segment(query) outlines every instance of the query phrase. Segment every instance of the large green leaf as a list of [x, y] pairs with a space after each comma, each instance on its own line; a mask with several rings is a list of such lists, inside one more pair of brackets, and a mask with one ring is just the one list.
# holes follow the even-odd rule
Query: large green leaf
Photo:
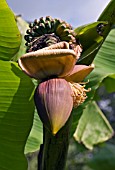
[[0, 0], [0, 59], [5, 60], [10, 60], [18, 50], [20, 45], [21, 39], [20, 33], [16, 24], [14, 15], [13, 13], [8, 6], [6, 2], [6, 0]]
[[28, 136], [31, 129], [33, 120], [34, 112], [33, 94], [34, 86], [31, 80], [21, 71], [17, 65], [17, 63], [6, 61], [0, 61], [0, 170], [27, 170], [27, 161], [24, 155], [24, 149], [26, 142]]
[[112, 136], [113, 132], [113, 131], [109, 123], [101, 111], [97, 106], [95, 102], [91, 102], [86, 108], [83, 113], [80, 119], [77, 129], [74, 134], [75, 139], [79, 142], [82, 142], [87, 148], [92, 149], [94, 145], [109, 139]]

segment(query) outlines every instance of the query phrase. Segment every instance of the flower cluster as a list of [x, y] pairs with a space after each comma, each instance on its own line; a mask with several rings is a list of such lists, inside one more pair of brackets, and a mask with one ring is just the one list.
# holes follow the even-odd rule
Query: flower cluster
[[[87, 97], [86, 92], [90, 91], [85, 89], [85, 83], [81, 83], [84, 79], [93, 69], [94, 65], [87, 66], [85, 65], [76, 65], [76, 62], [79, 58], [81, 54], [82, 50], [81, 46], [75, 40], [74, 33], [71, 34], [73, 37], [67, 41], [61, 39], [61, 33], [57, 35], [54, 30], [51, 26], [51, 22], [47, 21], [42, 18], [44, 25], [48, 22], [50, 23], [50, 27], [49, 32], [44, 33], [35, 38], [30, 42], [31, 46], [26, 54], [20, 57], [19, 61], [19, 65], [24, 72], [31, 77], [37, 79], [41, 80], [41, 82], [36, 89], [35, 94], [35, 103], [40, 117], [45, 127], [49, 129], [54, 135], [64, 126], [68, 119], [71, 113], [73, 107], [76, 107], [83, 103]], [[69, 34], [65, 34], [65, 40], [70, 35], [70, 28], [72, 33], [72, 28], [63, 22], [58, 22], [57, 27], [55, 25], [55, 30], [59, 29], [60, 24], [64, 24], [68, 26], [63, 29], [69, 29]], [[54, 35], [58, 36], [59, 41], [53, 41], [52, 38]], [[37, 25], [42, 24], [40, 19], [40, 23], [36, 21], [36, 26], [35, 23], [33, 27], [37, 29]], [[42, 39], [42, 43], [48, 46], [38, 48]], [[47, 37], [47, 42], [53, 42], [49, 44], [46, 43], [46, 39], [42, 38], [45, 36]], [[37, 43], [36, 48], [35, 47], [34, 41]], [[32, 30], [29, 32], [33, 32], [33, 28], [31, 24]], [[50, 29], [54, 31], [52, 37], [52, 33]], [[34, 43], [34, 48], [33, 46]]]

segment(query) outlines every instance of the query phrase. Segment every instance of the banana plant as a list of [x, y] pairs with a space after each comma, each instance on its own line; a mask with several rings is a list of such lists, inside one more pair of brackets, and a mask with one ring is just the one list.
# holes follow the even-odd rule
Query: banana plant
[[[66, 55], [79, 68], [79, 65], [85, 65], [86, 72], [92, 62], [95, 64], [95, 68], [85, 80], [90, 82], [85, 86], [92, 89], [88, 93], [88, 97], [85, 102], [73, 110], [71, 115], [67, 122], [60, 126], [60, 122], [58, 122], [58, 127], [55, 126], [55, 122], [51, 115], [53, 131], [53, 135], [52, 137], [46, 129], [50, 129], [50, 125], [47, 123], [45, 131], [45, 138], [50, 139], [49, 141], [45, 141], [45, 150], [43, 153], [44, 157], [42, 160], [47, 166], [47, 170], [60, 169], [64, 169], [70, 136], [75, 138], [78, 142], [82, 142], [87, 148], [92, 149], [94, 145], [108, 140], [113, 134], [113, 130], [108, 121], [98, 107], [93, 98], [96, 90], [104, 79], [109, 76], [115, 77], [114, 62], [115, 64], [115, 54], [114, 50], [115, 44], [115, 31], [114, 26], [115, 22], [114, 18], [115, 10], [115, 1], [110, 1], [110, 3], [98, 19], [98, 21], [75, 29], [74, 34], [67, 30], [62, 31], [66, 26], [70, 28], [70, 26], [64, 23], [58, 28], [57, 33], [64, 32], [61, 35], [62, 40], [66, 41], [70, 40], [75, 41], [73, 34], [80, 46], [77, 52], [79, 52], [82, 46], [83, 50], [81, 57], [75, 62], [73, 52], [70, 56], [70, 51], [66, 51]], [[0, 169], [2, 170], [6, 169], [11, 170], [27, 170], [27, 161], [24, 152], [27, 153], [34, 152], [40, 149], [40, 153], [42, 153], [43, 145], [41, 145], [43, 141], [44, 131], [42, 131], [42, 124], [41, 120], [45, 121], [40, 112], [41, 121], [38, 117], [33, 98], [34, 98], [35, 87], [39, 82], [23, 73], [17, 63], [17, 59], [25, 53], [25, 47], [23, 47], [24, 41], [22, 32], [18, 30], [16, 20], [20, 30], [20, 24], [25, 25], [28, 29], [28, 23], [15, 16], [8, 6], [5, 0], [1, 0], [0, 3], [0, 55], [0, 124]], [[61, 44], [57, 47], [52, 46], [51, 41], [48, 41], [49, 47], [45, 49], [46, 51], [64, 46], [68, 49], [68, 43]], [[47, 17], [47, 22], [44, 31], [48, 30], [47, 34], [55, 30], [51, 30], [51, 26], [49, 23], [50, 18]], [[70, 77], [63, 75], [64, 81], [60, 81], [66, 88], [65, 81], [70, 81]], [[56, 20], [52, 21], [55, 29], [61, 20]], [[40, 30], [43, 30], [44, 24], [44, 18], [41, 18]], [[61, 163], [56, 162], [61, 151], [63, 159], [62, 158]], [[36, 31], [37, 30], [36, 20], [34, 21], [35, 27], [35, 31], [38, 35], [42, 33]], [[28, 39], [28, 44], [25, 44], [30, 48], [26, 49], [31, 51], [32, 47]], [[25, 39], [31, 38], [32, 32], [29, 32]], [[50, 140], [59, 147], [58, 149], [53, 145], [51, 145]], [[37, 78], [41, 79], [42, 74], [38, 74]], [[42, 49], [40, 49], [41, 52], [35, 55], [42, 55]], [[81, 70], [78, 71], [79, 75], [82, 76]], [[47, 154], [51, 155], [49, 161], [47, 155]], [[22, 58], [19, 63], [22, 67]], [[39, 160], [39, 168], [41, 168], [40, 159]], [[53, 43], [55, 40], [55, 35], [53, 38]], [[64, 143], [66, 148], [62, 147]], [[72, 49], [75, 47], [70, 45]], [[29, 72], [26, 68], [25, 72]], [[55, 85], [55, 81], [51, 83]], [[68, 87], [67, 94], [70, 89]], [[61, 129], [58, 134], [59, 127]], [[33, 48], [36, 48], [35, 43]], [[33, 76], [36, 80], [36, 75]], [[31, 23], [30, 28], [33, 26]], [[22, 38], [20, 33], [20, 32], [22, 33]], [[20, 45], [22, 41], [22, 47]], [[55, 139], [55, 133], [57, 134]], [[47, 116], [46, 119], [48, 123]], [[63, 153], [61, 150], [63, 148]], [[57, 64], [56, 68], [58, 68]]]

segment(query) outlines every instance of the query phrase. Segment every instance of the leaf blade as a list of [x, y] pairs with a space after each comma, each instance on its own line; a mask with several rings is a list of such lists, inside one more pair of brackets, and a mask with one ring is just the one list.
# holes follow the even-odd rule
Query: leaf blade
[[95, 102], [93, 102], [89, 104], [84, 111], [83, 114], [80, 119], [76, 130], [74, 134], [74, 138], [79, 142], [81, 142], [89, 149], [93, 149], [93, 147], [94, 145], [102, 142], [107, 140], [113, 135], [113, 131], [109, 123], [101, 111], [98, 107]]
[[26, 143], [25, 150], [25, 154], [34, 152], [38, 150], [39, 150], [41, 143], [42, 145], [43, 139], [43, 126], [41, 121], [39, 117], [38, 118], [38, 114], [36, 110], [35, 109], [34, 118], [33, 125], [29, 135], [28, 139]]
[[15, 55], [19, 48], [21, 40], [20, 32], [19, 31], [16, 24], [14, 15], [13, 13], [8, 6], [5, 0], [1, 0], [0, 3], [0, 59], [5, 60], [9, 60]]
[[[27, 161], [24, 155], [24, 147], [31, 128], [33, 119], [34, 107], [32, 95], [33, 94], [34, 86], [30, 79], [21, 71], [17, 65], [17, 63], [4, 61], [0, 61], [0, 114], [0, 169], [13, 170], [17, 169], [18, 170], [27, 170]], [[28, 85], [28, 89], [26, 85], [26, 83]]]

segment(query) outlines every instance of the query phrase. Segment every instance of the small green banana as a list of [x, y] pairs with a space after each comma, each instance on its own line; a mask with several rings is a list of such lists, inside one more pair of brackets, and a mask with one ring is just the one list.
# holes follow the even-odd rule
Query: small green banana
[[59, 35], [57, 36], [61, 35], [66, 28], [66, 26], [63, 22], [63, 24], [59, 24], [59, 25], [56, 30], [56, 35]]
[[46, 19], [43, 17], [42, 16], [39, 20], [39, 23], [41, 23], [45, 24]]
[[51, 33], [51, 25], [50, 21], [46, 20], [45, 25], [46, 33]]
[[34, 23], [30, 23], [29, 26], [31, 28], [33, 28], [35, 24]]
[[73, 39], [73, 36], [69, 34], [69, 35], [61, 37], [61, 40], [69, 42], [70, 41]]
[[34, 26], [33, 30], [35, 30], [33, 31], [39, 34], [40, 37], [43, 33], [43, 26], [39, 27], [41, 26]]
[[34, 26], [39, 24], [39, 22], [36, 18], [33, 23]]
[[34, 37], [32, 37], [29, 35], [25, 35], [24, 37], [27, 42], [31, 42], [33, 38]]
[[62, 37], [69, 36], [67, 35], [71, 34], [69, 29], [65, 29], [60, 35]]
[[52, 17], [50, 16], [46, 16], [46, 21], [47, 21], [51, 22], [52, 21]]
[[62, 20], [56, 19], [54, 19], [54, 31], [52, 32], [56, 32], [57, 28], [61, 23], [62, 25]]
[[41, 29], [42, 35], [44, 34], [48, 34], [46, 33], [48, 32], [45, 24], [44, 23], [40, 23], [39, 26], [40, 31]]
[[29, 29], [25, 32], [28, 34], [32, 36], [33, 37], [34, 36], [35, 37], [39, 36], [39, 34], [35, 32], [31, 29]]

